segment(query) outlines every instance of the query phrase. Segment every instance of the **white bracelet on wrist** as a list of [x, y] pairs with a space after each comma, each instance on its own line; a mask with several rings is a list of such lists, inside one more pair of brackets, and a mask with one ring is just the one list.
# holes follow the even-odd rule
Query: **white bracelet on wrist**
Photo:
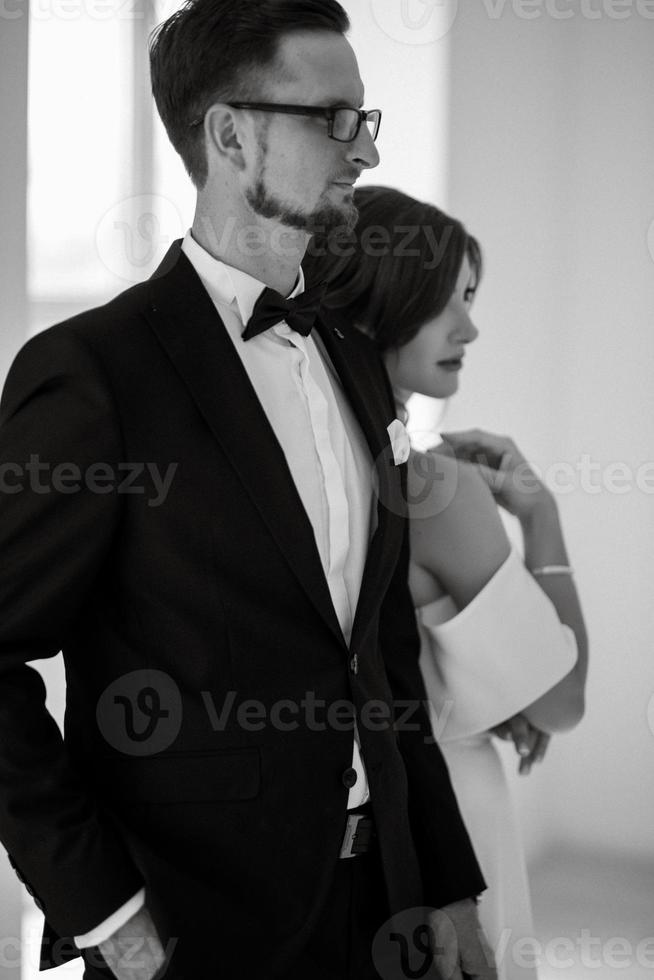
[[533, 576], [543, 576], [559, 574], [568, 575], [572, 577], [574, 574], [573, 568], [568, 565], [547, 565], [529, 570]]

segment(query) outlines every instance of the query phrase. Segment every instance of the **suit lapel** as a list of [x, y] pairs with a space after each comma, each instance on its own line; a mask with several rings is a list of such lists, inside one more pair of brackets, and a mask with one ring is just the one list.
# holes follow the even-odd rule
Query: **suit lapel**
[[386, 430], [388, 409], [386, 399], [380, 396], [379, 387], [372, 381], [372, 357], [367, 349], [362, 355], [360, 346], [351, 342], [346, 325], [342, 331], [326, 312], [320, 318], [316, 327], [342, 383], [368, 443], [378, 480], [377, 526], [369, 547], [354, 621], [351, 644], [355, 644], [377, 611], [393, 572], [401, 544], [405, 507], [399, 469], [395, 464], [388, 434]]
[[379, 411], [374, 402], [374, 393], [366, 382], [368, 378], [370, 365], [362, 364], [359, 350], [327, 314], [320, 316], [316, 328], [338, 375], [366, 439], [374, 462], [384, 453], [389, 443], [384, 427], [379, 417]]
[[344, 642], [316, 545], [312, 527], [297, 491], [283, 452], [240, 359], [213, 303], [181, 248], [181, 243], [176, 241], [153, 276], [150, 303], [145, 313], [147, 320], [234, 468], [274, 539], [310, 600], [340, 642]]

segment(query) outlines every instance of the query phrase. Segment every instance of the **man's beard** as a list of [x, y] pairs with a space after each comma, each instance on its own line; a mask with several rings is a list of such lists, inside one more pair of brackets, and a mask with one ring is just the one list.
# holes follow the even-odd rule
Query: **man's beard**
[[287, 227], [305, 232], [321, 240], [335, 229], [342, 229], [347, 232], [353, 231], [358, 218], [358, 212], [353, 202], [341, 209], [326, 201], [318, 204], [314, 211], [304, 212], [285, 202], [278, 196], [267, 188], [265, 177], [265, 161], [262, 154], [258, 175], [252, 186], [246, 190], [246, 199], [254, 213], [264, 218], [274, 220]]

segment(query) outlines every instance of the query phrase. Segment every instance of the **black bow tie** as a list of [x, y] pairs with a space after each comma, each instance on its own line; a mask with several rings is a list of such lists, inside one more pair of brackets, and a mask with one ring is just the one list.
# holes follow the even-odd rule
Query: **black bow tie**
[[294, 330], [306, 337], [310, 334], [318, 314], [326, 285], [321, 283], [291, 299], [286, 299], [278, 292], [268, 287], [260, 295], [254, 307], [253, 312], [242, 335], [243, 339], [248, 341], [284, 320]]

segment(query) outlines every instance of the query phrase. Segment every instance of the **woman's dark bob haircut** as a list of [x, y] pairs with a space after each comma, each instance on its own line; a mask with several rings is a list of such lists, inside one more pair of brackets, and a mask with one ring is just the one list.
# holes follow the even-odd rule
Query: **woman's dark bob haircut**
[[482, 257], [479, 243], [467, 233], [463, 225], [433, 205], [420, 202], [397, 190], [380, 186], [368, 186], [355, 190], [354, 200], [359, 216], [354, 232], [311, 244], [303, 265], [308, 284], [327, 281], [325, 306], [336, 310], [373, 339], [381, 352], [401, 347], [413, 338], [424, 324], [442, 312], [454, 291], [464, 257], [468, 257], [473, 275], [472, 289], [476, 289], [482, 273]]

